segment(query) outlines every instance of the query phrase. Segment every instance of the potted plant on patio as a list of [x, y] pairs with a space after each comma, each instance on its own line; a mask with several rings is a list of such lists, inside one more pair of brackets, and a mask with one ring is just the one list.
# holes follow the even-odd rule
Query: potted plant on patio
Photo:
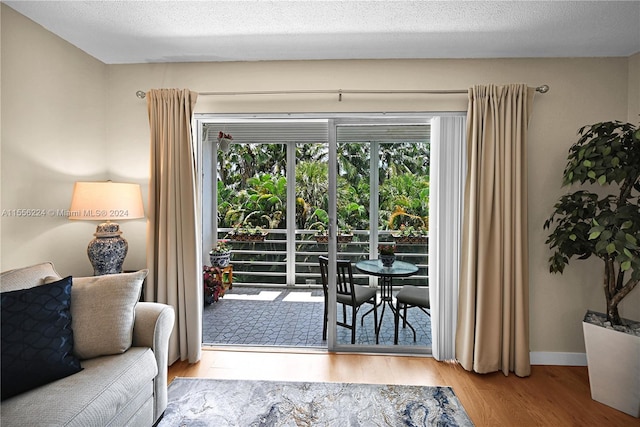
[[416, 244], [422, 244], [427, 243], [428, 239], [428, 232], [426, 227], [422, 227], [406, 226], [402, 224], [397, 232], [392, 232], [392, 236], [397, 243]]
[[234, 228], [228, 235], [229, 238], [236, 241], [240, 241], [259, 242], [264, 241], [268, 233], [258, 226], [255, 227], [251, 226], [238, 224]]
[[[317, 230], [314, 236], [316, 243], [328, 243], [328, 230], [324, 224], [320, 224], [318, 225], [314, 224], [312, 228]], [[350, 243], [353, 239], [353, 234], [350, 228], [346, 227], [343, 227], [339, 229], [337, 237], [338, 243]]]
[[391, 267], [396, 259], [395, 251], [396, 249], [395, 244], [391, 243], [379, 243], [378, 248], [379, 258], [382, 263], [384, 267]]
[[213, 247], [209, 253], [209, 257], [211, 265], [215, 267], [223, 268], [228, 266], [230, 262], [231, 251], [232, 247], [227, 240], [218, 240], [215, 247]]
[[328, 243], [328, 229], [327, 229], [322, 225], [318, 227], [318, 228], [314, 235], [314, 239], [315, 239], [317, 243]]
[[225, 153], [229, 151], [230, 145], [233, 140], [233, 138], [230, 134], [226, 134], [221, 131], [219, 131], [217, 139], [218, 141], [218, 148]]
[[345, 224], [341, 224], [343, 225], [339, 226], [338, 233], [337, 237], [338, 243], [349, 243], [353, 241], [353, 232], [350, 226], [349, 226]]
[[569, 149], [568, 162], [563, 175], [564, 185], [589, 183], [609, 186], [616, 192], [604, 196], [582, 189], [562, 196], [555, 205], [553, 213], [544, 225], [545, 229], [553, 228], [546, 242], [554, 252], [549, 260], [550, 272], [561, 274], [571, 258], [586, 259], [593, 256], [600, 258], [604, 264], [603, 287], [606, 303], [606, 315], [588, 311], [583, 322], [592, 398], [636, 417], [640, 415], [640, 323], [621, 318], [618, 309], [619, 305], [640, 282], [640, 130], [633, 124], [617, 122], [600, 123], [583, 127], [579, 131], [579, 140]]
[[402, 244], [425, 244], [428, 240], [428, 216], [424, 217], [408, 212], [406, 208], [402, 206], [395, 206], [394, 210], [390, 215], [387, 224], [388, 229], [392, 230], [392, 236], [397, 243]]
[[221, 269], [218, 267], [205, 265], [203, 268], [204, 299], [205, 305], [210, 305], [224, 295], [225, 288], [220, 278], [222, 277]]

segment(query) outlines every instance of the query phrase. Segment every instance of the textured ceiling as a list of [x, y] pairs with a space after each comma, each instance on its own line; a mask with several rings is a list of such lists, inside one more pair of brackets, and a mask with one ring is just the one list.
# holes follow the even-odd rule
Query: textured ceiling
[[640, 1], [617, 2], [613, 1], [532, 1], [340, 1], [252, 1], [2, 1], [7, 5], [96, 58], [108, 64], [125, 63], [277, 60], [326, 59], [436, 58], [552, 57], [627, 56], [640, 51]]

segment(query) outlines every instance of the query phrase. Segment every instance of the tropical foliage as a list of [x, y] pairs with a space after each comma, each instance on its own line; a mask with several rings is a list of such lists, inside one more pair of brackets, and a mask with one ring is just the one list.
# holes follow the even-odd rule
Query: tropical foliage
[[219, 239], [221, 240], [218, 240], [215, 246], [211, 249], [210, 254], [223, 254], [231, 252], [232, 248], [232, 247], [228, 240], [224, 239]]
[[[219, 153], [218, 220], [221, 228], [238, 226], [255, 227], [259, 226], [268, 229], [286, 228], [286, 199], [287, 195], [286, 158], [286, 146], [282, 144], [234, 144], [227, 153]], [[429, 179], [428, 144], [393, 143], [381, 145], [379, 164], [379, 214], [378, 223], [372, 225], [380, 229], [398, 230], [404, 225], [425, 229], [428, 222]], [[296, 149], [296, 225], [298, 229], [323, 230], [328, 227], [328, 158], [326, 144], [297, 144]], [[339, 144], [338, 163], [338, 225], [340, 229], [352, 230], [368, 230], [371, 226], [369, 216], [370, 195], [369, 168], [369, 144]]]

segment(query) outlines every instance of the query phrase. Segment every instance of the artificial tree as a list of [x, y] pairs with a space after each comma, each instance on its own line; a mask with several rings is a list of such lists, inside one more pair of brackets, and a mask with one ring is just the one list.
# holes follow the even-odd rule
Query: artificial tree
[[569, 150], [568, 161], [563, 177], [564, 185], [581, 184], [609, 185], [617, 190], [617, 194], [600, 195], [583, 189], [562, 196], [554, 207], [554, 212], [544, 225], [545, 229], [554, 227], [546, 242], [554, 252], [549, 260], [550, 272], [561, 274], [571, 258], [586, 259], [593, 255], [603, 260], [605, 267], [603, 285], [606, 302], [607, 320], [616, 326], [623, 323], [617, 306], [640, 282], [640, 130], [633, 124], [615, 121], [596, 124], [582, 127], [578, 133], [579, 139]]

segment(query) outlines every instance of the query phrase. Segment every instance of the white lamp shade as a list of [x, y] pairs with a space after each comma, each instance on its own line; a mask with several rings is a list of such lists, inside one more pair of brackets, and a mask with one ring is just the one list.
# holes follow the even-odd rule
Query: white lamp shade
[[105, 182], [75, 182], [69, 218], [80, 220], [98, 220], [105, 221], [131, 219], [144, 218], [144, 210], [140, 185], [128, 183], [116, 183], [109, 181]]

